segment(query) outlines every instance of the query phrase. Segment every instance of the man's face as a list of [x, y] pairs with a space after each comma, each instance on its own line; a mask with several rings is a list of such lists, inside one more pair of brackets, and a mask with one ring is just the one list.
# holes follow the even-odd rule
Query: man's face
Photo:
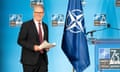
[[44, 10], [42, 6], [35, 6], [34, 9], [34, 19], [38, 21], [41, 21], [44, 15]]

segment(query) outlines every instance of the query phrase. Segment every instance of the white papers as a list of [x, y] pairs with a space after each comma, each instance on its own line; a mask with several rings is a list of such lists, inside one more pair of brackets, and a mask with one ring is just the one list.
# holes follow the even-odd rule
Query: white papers
[[39, 47], [41, 49], [46, 49], [51, 48], [57, 45], [55, 44], [57, 43], [48, 43], [46, 40], [42, 42]]

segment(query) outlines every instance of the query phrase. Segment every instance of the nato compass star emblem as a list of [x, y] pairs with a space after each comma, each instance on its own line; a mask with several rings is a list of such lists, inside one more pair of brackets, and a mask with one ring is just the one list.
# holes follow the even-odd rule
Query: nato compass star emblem
[[81, 10], [77, 9], [75, 9], [73, 10], [68, 12], [67, 20], [68, 18], [67, 22], [68, 22], [66, 25], [67, 28], [65, 29], [68, 30], [73, 33], [85, 32], [84, 31], [84, 29], [82, 25], [83, 18], [83, 14]]
[[106, 48], [100, 48], [99, 53], [99, 59], [110, 59], [110, 49]]

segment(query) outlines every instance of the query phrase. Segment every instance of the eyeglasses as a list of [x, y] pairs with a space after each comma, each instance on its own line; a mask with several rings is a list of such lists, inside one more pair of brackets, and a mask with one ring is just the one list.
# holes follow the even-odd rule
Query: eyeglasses
[[39, 14], [43, 14], [45, 12], [33, 12]]

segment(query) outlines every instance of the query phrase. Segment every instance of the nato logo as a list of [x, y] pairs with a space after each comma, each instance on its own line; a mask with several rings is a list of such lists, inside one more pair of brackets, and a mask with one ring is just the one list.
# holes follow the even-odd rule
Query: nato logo
[[30, 0], [31, 6], [33, 7], [35, 5], [43, 5], [43, 0]]
[[95, 14], [94, 17], [94, 26], [99, 26], [106, 25], [107, 24], [106, 15], [104, 14]]
[[101, 48], [99, 51], [99, 59], [110, 59], [110, 49], [105, 48]]
[[[120, 48], [118, 49], [110, 49], [110, 52], [111, 56], [110, 54], [111, 59], [110, 60], [110, 64], [113, 65], [119, 64], [120, 65]], [[120, 67], [120, 66], [119, 66], [119, 67]]]
[[83, 28], [82, 24], [84, 20], [83, 16], [84, 16], [81, 10], [77, 9], [75, 9], [70, 11], [69, 10], [67, 18], [68, 20], [66, 22], [66, 28], [67, 26], [66, 30], [68, 30], [73, 33], [77, 33], [84, 32], [84, 26]]
[[116, 6], [120, 6], [120, 0], [116, 0]]
[[21, 25], [23, 23], [22, 19], [22, 15], [20, 14], [10, 14], [9, 16], [9, 20], [10, 26], [14, 26]]
[[52, 26], [63, 26], [64, 24], [64, 15], [62, 14], [53, 14], [52, 17]]
[[100, 70], [107, 69], [120, 69], [120, 48], [99, 48], [99, 68]]

